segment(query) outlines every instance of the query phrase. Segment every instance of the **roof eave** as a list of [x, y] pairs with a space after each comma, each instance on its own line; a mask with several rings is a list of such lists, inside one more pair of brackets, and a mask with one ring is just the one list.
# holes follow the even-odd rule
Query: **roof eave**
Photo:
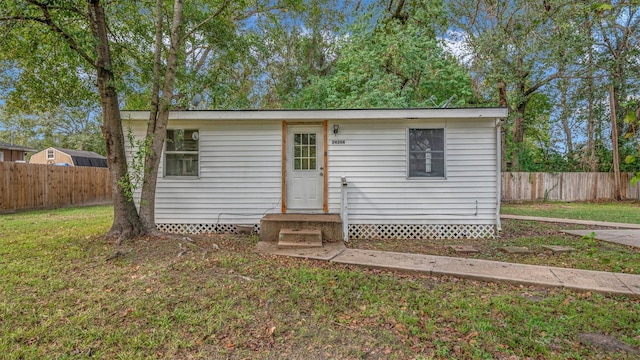
[[[355, 109], [339, 110], [245, 110], [171, 111], [169, 120], [374, 120], [397, 119], [427, 119], [458, 118], [506, 118], [509, 111], [505, 108], [448, 108], [446, 109], [365, 109], [359, 110]], [[121, 111], [122, 120], [148, 120], [149, 111]]]

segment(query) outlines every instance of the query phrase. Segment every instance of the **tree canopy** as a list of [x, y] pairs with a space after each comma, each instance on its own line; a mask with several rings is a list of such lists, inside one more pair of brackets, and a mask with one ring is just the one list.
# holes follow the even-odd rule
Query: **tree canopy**
[[[155, 179], [169, 111], [193, 108], [192, 98], [200, 97], [199, 109], [301, 108], [379, 108], [507, 106], [511, 114], [503, 126], [503, 169], [515, 171], [609, 171], [616, 147], [622, 160], [614, 163], [624, 171], [639, 171], [638, 104], [640, 97], [640, 3], [636, 0], [566, 2], [558, 0], [535, 2], [520, 0], [389, 0], [376, 2], [324, 0], [249, 1], [161, 0], [143, 2], [86, 0], [53, 1], [39, 0], [6, 0], [0, 3], [0, 140], [13, 136], [33, 148], [53, 145], [104, 152], [110, 160], [123, 211], [134, 222], [139, 212], [146, 230], [152, 229]], [[124, 195], [129, 179], [119, 109], [150, 109], [140, 210]]]

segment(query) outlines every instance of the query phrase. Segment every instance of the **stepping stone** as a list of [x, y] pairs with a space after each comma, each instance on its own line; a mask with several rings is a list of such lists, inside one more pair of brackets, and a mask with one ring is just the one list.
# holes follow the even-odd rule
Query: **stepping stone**
[[454, 252], [459, 253], [477, 253], [480, 251], [474, 247], [470, 245], [451, 245], [449, 246]]
[[550, 245], [543, 245], [542, 247], [553, 252], [554, 253], [567, 253], [575, 251], [575, 248], [566, 246]]
[[530, 254], [531, 250], [530, 249], [526, 247], [510, 246], [504, 246], [499, 248], [500, 251], [505, 252], [511, 254]]

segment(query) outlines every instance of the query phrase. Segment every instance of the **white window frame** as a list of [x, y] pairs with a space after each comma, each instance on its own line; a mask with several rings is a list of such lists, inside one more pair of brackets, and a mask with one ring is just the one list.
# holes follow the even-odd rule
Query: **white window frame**
[[[163, 167], [163, 177], [169, 179], [181, 179], [192, 180], [200, 178], [200, 166], [201, 162], [200, 155], [200, 137], [199, 139], [200, 130], [191, 128], [170, 128], [166, 131], [175, 131], [194, 132], [198, 134], [197, 145], [198, 149], [195, 151], [185, 151], [181, 150], [175, 151], [167, 151], [167, 145], [168, 137], [165, 137], [163, 148], [163, 157], [162, 161]], [[167, 174], [167, 156], [172, 154], [197, 154], [197, 175], [175, 175]]]
[[[55, 149], [47, 149], [46, 158], [48, 160], [54, 160], [55, 158]], [[49, 155], [51, 152], [52, 156]]]
[[[447, 159], [446, 128], [442, 127], [412, 127], [406, 129], [406, 178], [413, 180], [442, 180], [446, 179], [447, 169]], [[411, 147], [410, 140], [411, 142], [410, 134], [412, 130], [441, 130], [443, 139], [443, 146], [442, 150], [443, 156], [442, 162], [443, 162], [442, 176], [411, 176]]]

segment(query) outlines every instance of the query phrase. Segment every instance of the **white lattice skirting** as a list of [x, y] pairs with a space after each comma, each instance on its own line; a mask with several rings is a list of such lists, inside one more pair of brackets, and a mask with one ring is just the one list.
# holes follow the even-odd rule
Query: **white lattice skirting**
[[[496, 236], [496, 230], [494, 225], [453, 225], [427, 224], [417, 225], [395, 224], [372, 225], [368, 224], [350, 224], [348, 230], [350, 239], [459, 239], [468, 238], [472, 239], [481, 238], [492, 238]], [[211, 233], [225, 233], [238, 234], [238, 225], [232, 224], [156, 224], [157, 229], [164, 232], [186, 234]], [[260, 229], [259, 223], [253, 226], [253, 232], [258, 233]]]
[[495, 225], [456, 225], [426, 224], [418, 225], [396, 224], [373, 225], [367, 224], [353, 224], [349, 226], [349, 239], [457, 239], [468, 238], [472, 239], [481, 238], [492, 238], [496, 236]]
[[[157, 229], [163, 232], [185, 234], [212, 233], [223, 233], [238, 234], [238, 225], [232, 224], [172, 224], [164, 223], [162, 224], [156, 224]], [[258, 233], [259, 231], [259, 224], [254, 225], [245, 225], [248, 226], [253, 226], [253, 232]]]

